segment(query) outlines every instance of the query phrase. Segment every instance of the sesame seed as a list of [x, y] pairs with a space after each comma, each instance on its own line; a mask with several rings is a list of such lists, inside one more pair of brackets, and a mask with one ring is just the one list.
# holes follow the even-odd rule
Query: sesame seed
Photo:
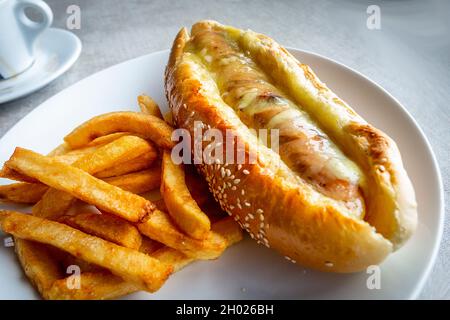
[[264, 221], [264, 215], [262, 214], [259, 215], [261, 221]]
[[221, 170], [221, 177], [224, 178], [226, 173], [225, 174], [225, 170], [222, 166], [220, 172]]
[[227, 183], [228, 187], [232, 187], [232, 184], [229, 182]]
[[230, 210], [233, 210], [235, 207], [232, 205], [229, 206]]
[[247, 175], [250, 173], [247, 169], [244, 169], [243, 172], [246, 176]]
[[261, 209], [257, 209], [256, 212], [258, 214], [262, 214], [263, 212], [263, 210]]
[[[230, 178], [230, 179], [234, 180], [232, 179], [235, 179], [235, 176], [233, 175], [229, 176]], [[230, 173], [231, 175], [231, 170]]]
[[292, 260], [290, 257], [286, 256], [285, 255], [285, 259], [289, 261], [293, 261]]
[[264, 228], [264, 224], [262, 221], [260, 224], [260, 228], [263, 229]]
[[242, 205], [241, 207], [240, 203], [238, 203], [237, 206], [239, 209], [242, 209]]
[[242, 164], [239, 164], [237, 168], [239, 170], [241, 170], [242, 166]]
[[223, 198], [226, 199], [227, 198], [227, 194], [225, 194], [227, 193], [223, 194]]
[[244, 205], [248, 207], [252, 206], [251, 205], [250, 203], [246, 201], [245, 203], [244, 201]]
[[244, 225], [245, 228], [248, 228], [249, 226], [248, 222], [247, 224], [246, 222]]
[[249, 216], [248, 215], [245, 217], [245, 221], [248, 221], [249, 220]]
[[253, 239], [255, 239], [255, 237], [253, 233], [250, 233], [250, 237]]
[[215, 163], [218, 165], [220, 165], [220, 160], [219, 159], [215, 159]]
[[249, 212], [248, 216], [250, 219], [254, 219], [254, 215], [250, 213]]
[[236, 179], [232, 182], [234, 182], [235, 185], [236, 183], [236, 185], [240, 183], [240, 179]]
[[232, 186], [231, 189], [231, 190], [235, 191], [237, 189], [236, 186]]
[[241, 191], [242, 196], [243, 195], [245, 195], [245, 190], [243, 188]]
[[231, 176], [231, 172], [230, 169], [226, 169], [226, 171], [225, 169], [227, 177], [230, 177]]
[[332, 267], [335, 265], [331, 262], [327, 261], [326, 263], [325, 261], [325, 266], [328, 267]]

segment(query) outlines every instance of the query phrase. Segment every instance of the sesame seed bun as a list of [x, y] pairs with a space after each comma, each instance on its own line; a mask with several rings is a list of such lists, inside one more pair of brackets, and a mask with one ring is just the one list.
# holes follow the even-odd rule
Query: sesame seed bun
[[[281, 160], [279, 155], [259, 142], [230, 106], [223, 101], [217, 89], [202, 76], [208, 70], [201, 70], [187, 59], [186, 47], [192, 37], [184, 27], [178, 34], [174, 42], [165, 75], [165, 91], [177, 127], [189, 130], [194, 136], [194, 122], [199, 121], [205, 129], [212, 128], [220, 130], [225, 136], [228, 129], [248, 146], [247, 155], [256, 155], [256, 162], [240, 164], [217, 162], [209, 164], [203, 163], [196, 166], [205, 178], [216, 200], [256, 241], [279, 252], [291, 261], [323, 271], [342, 272], [355, 272], [380, 263], [393, 251], [400, 247], [411, 235], [417, 224], [416, 204], [413, 187], [403, 167], [400, 154], [394, 141], [385, 134], [364, 121], [360, 116], [321, 82], [309, 67], [302, 64], [272, 39], [256, 33], [221, 25], [213, 21], [200, 21], [192, 29], [215, 28], [228, 33], [276, 83], [309, 113], [349, 158], [356, 162], [364, 174], [365, 182], [363, 186], [366, 213], [363, 219], [354, 215], [349, 208], [343, 206], [333, 199], [319, 192], [306, 182], [298, 179], [295, 173]], [[223, 141], [225, 149], [227, 141]]]

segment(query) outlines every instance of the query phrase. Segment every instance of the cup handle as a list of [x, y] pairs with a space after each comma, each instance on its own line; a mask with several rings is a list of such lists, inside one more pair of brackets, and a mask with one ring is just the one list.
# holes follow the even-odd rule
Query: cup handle
[[[17, 19], [24, 35], [27, 41], [30, 51], [32, 51], [33, 46], [34, 42], [39, 35], [52, 24], [53, 18], [53, 14], [51, 9], [44, 1], [40, 0], [19, 0], [16, 4], [14, 12]], [[28, 8], [32, 8], [36, 10], [42, 14], [43, 20], [39, 22], [33, 21], [26, 16], [25, 11]]]

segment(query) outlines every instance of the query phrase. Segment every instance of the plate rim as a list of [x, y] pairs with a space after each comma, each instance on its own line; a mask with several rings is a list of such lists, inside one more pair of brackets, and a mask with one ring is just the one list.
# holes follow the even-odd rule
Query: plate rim
[[[395, 102], [408, 121], [417, 129], [420, 137], [428, 150], [433, 166], [433, 174], [436, 178], [439, 190], [438, 219], [438, 228], [433, 241], [435, 244], [432, 250], [431, 258], [422, 272], [421, 277], [416, 283], [413, 290], [409, 294], [407, 299], [416, 299], [421, 292], [436, 262], [442, 239], [445, 219], [445, 209], [443, 181], [437, 159], [432, 147], [426, 135], [418, 123], [405, 107], [395, 97], [379, 84], [369, 78], [362, 73], [348, 66], [333, 59], [311, 51], [290, 47], [284, 47], [293, 54], [305, 54], [313, 56], [332, 63], [345, 70], [354, 74], [368, 82], [373, 86]], [[168, 53], [171, 49], [163, 49], [130, 59], [121, 62], [107, 67], [81, 79], [56, 93], [41, 103], [25, 116], [17, 122], [0, 137], [1, 140], [10, 135], [12, 130], [23, 121], [32, 116], [39, 110], [41, 106], [47, 104], [65, 91], [81, 82], [97, 75], [98, 74], [122, 65], [128, 63], [147, 58], [148, 56]]]

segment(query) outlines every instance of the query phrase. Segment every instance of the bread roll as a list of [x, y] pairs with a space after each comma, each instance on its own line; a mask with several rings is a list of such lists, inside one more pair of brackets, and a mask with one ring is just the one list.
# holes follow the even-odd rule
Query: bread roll
[[[242, 162], [219, 160], [197, 164], [198, 171], [205, 177], [212, 192], [222, 208], [236, 219], [258, 242], [279, 252], [291, 261], [323, 271], [342, 272], [356, 272], [382, 262], [388, 254], [397, 249], [412, 235], [417, 223], [416, 203], [413, 187], [403, 167], [401, 157], [395, 142], [384, 133], [370, 125], [320, 81], [310, 68], [297, 60], [285, 49], [267, 36], [222, 25], [213, 21], [202, 21], [194, 24], [190, 34], [184, 27], [178, 34], [174, 42], [165, 74], [165, 91], [176, 125], [189, 131], [193, 140], [195, 128], [199, 123], [203, 133], [212, 128], [220, 130], [224, 138], [229, 131], [245, 146], [245, 159], [256, 159]], [[279, 140], [277, 146], [264, 144], [255, 133], [256, 128], [278, 133]], [[231, 140], [223, 139], [223, 150], [237, 150]], [[209, 146], [206, 142], [199, 145], [203, 152]]]

